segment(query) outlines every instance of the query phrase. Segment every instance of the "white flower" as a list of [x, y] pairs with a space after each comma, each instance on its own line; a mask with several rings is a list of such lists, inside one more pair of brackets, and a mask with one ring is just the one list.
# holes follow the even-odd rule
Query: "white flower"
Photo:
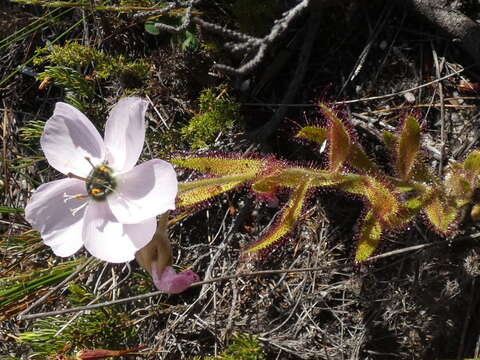
[[138, 97], [128, 97], [120, 100], [112, 109], [106, 123], [104, 141], [88, 118], [74, 107], [64, 103], [57, 103], [53, 115], [46, 123], [41, 139], [41, 146], [50, 165], [69, 177], [41, 185], [34, 193], [25, 209], [25, 215], [32, 227], [40, 232], [44, 242], [59, 256], [71, 256], [84, 245], [93, 256], [109, 262], [124, 262], [134, 259], [134, 254], [151, 240], [156, 228], [156, 216], [174, 208], [177, 191], [176, 173], [170, 164], [162, 160], [154, 159], [135, 166], [143, 147], [145, 135], [145, 113], [148, 103]]

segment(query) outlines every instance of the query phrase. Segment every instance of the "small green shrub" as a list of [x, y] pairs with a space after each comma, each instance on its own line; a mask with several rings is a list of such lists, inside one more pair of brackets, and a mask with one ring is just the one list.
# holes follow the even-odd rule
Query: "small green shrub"
[[94, 61], [96, 62], [104, 56], [101, 52], [91, 47], [85, 46], [73, 41], [67, 41], [64, 46], [55, 45], [48, 47], [40, 48], [36, 50], [38, 57], [33, 60], [33, 64], [37, 66], [47, 62], [53, 64], [61, 66], [75, 67], [78, 66], [83, 67]]
[[[130, 325], [128, 315], [124, 313], [117, 307], [107, 307], [102, 309], [92, 310], [88, 313], [84, 313], [69, 324], [71, 316], [47, 318], [35, 321], [32, 331], [25, 332], [18, 334], [18, 341], [30, 347], [32, 352], [28, 358], [37, 359], [44, 359], [48, 357], [56, 358], [55, 355], [68, 355], [85, 348], [96, 348], [119, 349], [132, 340], [136, 332], [136, 328]], [[69, 302], [78, 305], [84, 305], [95, 297], [90, 293], [84, 288], [75, 284], [69, 284]], [[64, 327], [66, 328], [60, 331]]]
[[108, 55], [95, 48], [83, 45], [73, 41], [68, 41], [62, 46], [56, 45], [45, 48], [37, 49], [37, 55], [34, 64], [38, 66], [48, 64], [38, 75], [37, 79], [42, 82], [40, 87], [44, 87], [51, 83], [61, 87], [66, 90], [66, 101], [80, 109], [84, 109], [86, 103], [96, 94], [95, 87], [98, 83], [93, 80], [106, 81], [119, 81], [125, 89], [140, 87], [148, 77], [150, 70], [150, 64], [144, 59], [129, 61], [122, 55]]

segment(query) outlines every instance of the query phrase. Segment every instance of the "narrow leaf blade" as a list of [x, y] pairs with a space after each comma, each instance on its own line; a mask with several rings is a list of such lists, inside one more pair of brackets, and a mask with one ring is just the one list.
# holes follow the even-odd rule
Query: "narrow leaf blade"
[[373, 174], [379, 172], [377, 165], [367, 156], [361, 147], [357, 144], [352, 144], [350, 149], [350, 153], [347, 161], [350, 166], [362, 174]]
[[343, 123], [326, 104], [320, 104], [321, 111], [329, 121], [328, 133], [329, 149], [329, 169], [333, 171], [339, 171], [348, 157], [350, 152], [351, 141], [350, 136]]
[[458, 209], [455, 203], [441, 195], [442, 192], [436, 191], [431, 195], [433, 195], [429, 202], [428, 202], [424, 208], [424, 212], [435, 231], [443, 235], [447, 235], [451, 232], [453, 224], [454, 224], [458, 216]]
[[320, 145], [324, 143], [327, 139], [328, 133], [327, 129], [321, 127], [313, 126], [306, 126], [301, 129], [296, 135], [297, 138], [300, 138], [308, 140], [316, 143]]
[[257, 175], [262, 171], [267, 164], [275, 162], [271, 158], [263, 159], [258, 159], [226, 158], [215, 156], [208, 157], [206, 156], [177, 156], [170, 159], [171, 162], [178, 166], [214, 175], [222, 176], [225, 175]]
[[420, 146], [420, 126], [416, 118], [412, 116], [407, 116], [404, 120], [398, 144], [396, 164], [396, 169], [400, 177], [405, 180], [409, 178], [415, 165]]
[[467, 157], [464, 162], [464, 169], [471, 172], [476, 174], [480, 173], [480, 151], [476, 150], [478, 151], [472, 151]]
[[256, 180], [252, 186], [252, 190], [259, 193], [269, 193], [278, 188], [296, 188], [307, 179], [308, 179], [310, 187], [325, 187], [334, 186], [341, 183], [345, 180], [343, 175], [336, 173], [330, 171], [312, 168], [285, 165], [272, 174], [267, 176], [261, 176]]
[[307, 180], [306, 182], [299, 184], [295, 190], [292, 193], [289, 200], [284, 208], [280, 218], [270, 230], [263, 236], [245, 249], [243, 253], [252, 253], [266, 248], [282, 238], [292, 230], [295, 224], [300, 218], [310, 184]]
[[355, 260], [358, 264], [368, 259], [374, 252], [377, 248], [380, 242], [382, 234], [382, 226], [381, 224], [374, 215], [373, 211], [369, 211], [363, 220], [363, 223], [360, 229], [360, 231], [357, 237], [358, 241], [357, 247], [355, 255]]
[[349, 193], [363, 196], [369, 204], [366, 205], [377, 219], [383, 223], [388, 224], [397, 213], [400, 205], [398, 200], [394, 193], [394, 191], [386, 187], [381, 181], [369, 176], [358, 176], [349, 181], [347, 181], [337, 186], [339, 189]]
[[237, 175], [235, 176], [229, 176], [205, 179], [183, 183], [179, 183], [179, 189], [177, 197], [177, 207], [188, 207], [200, 204], [220, 194], [241, 186], [252, 178], [251, 176], [247, 175], [241, 176]]

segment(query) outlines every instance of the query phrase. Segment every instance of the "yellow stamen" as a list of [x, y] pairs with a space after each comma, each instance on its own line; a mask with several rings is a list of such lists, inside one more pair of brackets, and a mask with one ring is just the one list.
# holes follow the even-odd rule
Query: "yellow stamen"
[[74, 199], [79, 200], [83, 200], [87, 199], [87, 196], [82, 194], [67, 195], [65, 192], [63, 195], [64, 201], [65, 203], [70, 200]]
[[101, 190], [98, 188], [94, 188], [91, 190], [91, 194], [94, 196], [99, 195], [97, 194], [101, 193]]

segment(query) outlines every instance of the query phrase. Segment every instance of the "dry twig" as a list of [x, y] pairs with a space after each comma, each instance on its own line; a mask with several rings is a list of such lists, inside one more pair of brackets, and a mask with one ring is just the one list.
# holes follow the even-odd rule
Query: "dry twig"
[[447, 0], [411, 0], [403, 1], [398, 1], [398, 4], [405, 5], [410, 9], [425, 17], [429, 21], [443, 31], [462, 47], [468, 53], [476, 60], [480, 58], [480, 25], [473, 20], [458, 11], [449, 8]]

